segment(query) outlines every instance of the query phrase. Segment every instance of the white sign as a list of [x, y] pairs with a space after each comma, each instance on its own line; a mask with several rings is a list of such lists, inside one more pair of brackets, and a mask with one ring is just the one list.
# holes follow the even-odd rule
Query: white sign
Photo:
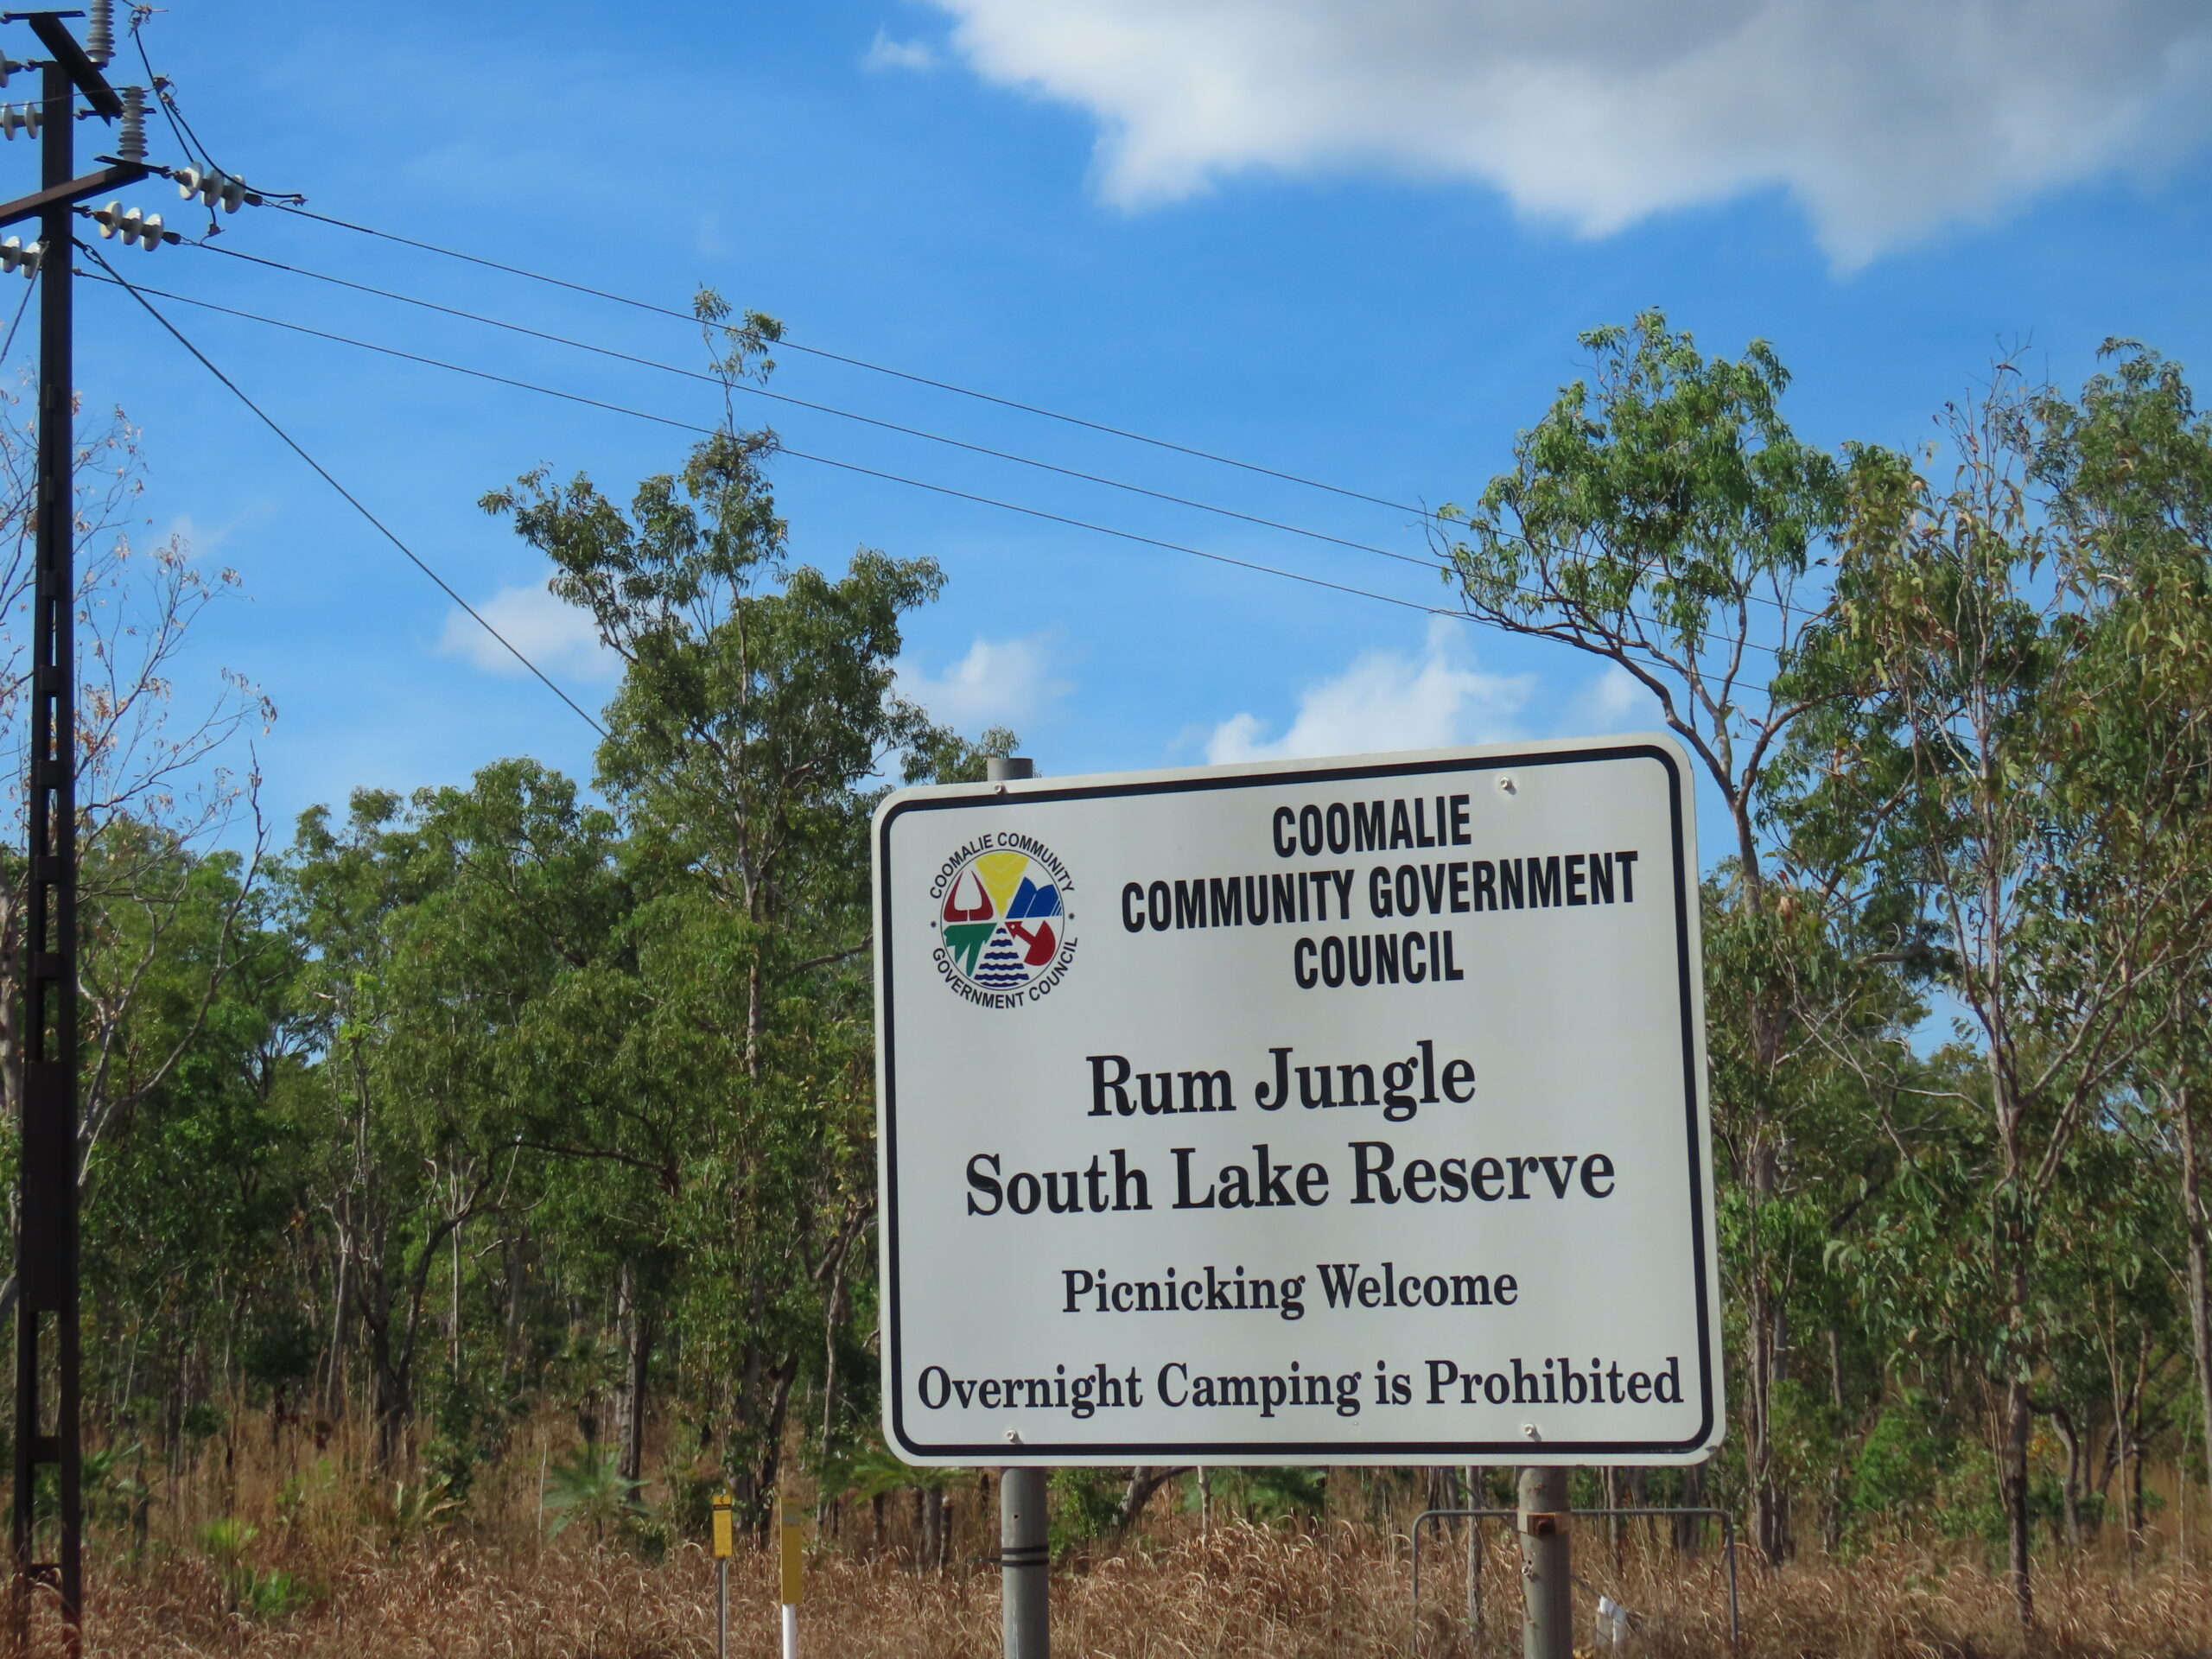
[[1690, 769], [1671, 741], [1640, 738], [901, 791], [875, 820], [883, 1387], [887, 1441], [911, 1463], [1691, 1462], [1719, 1440], [1723, 1414]]

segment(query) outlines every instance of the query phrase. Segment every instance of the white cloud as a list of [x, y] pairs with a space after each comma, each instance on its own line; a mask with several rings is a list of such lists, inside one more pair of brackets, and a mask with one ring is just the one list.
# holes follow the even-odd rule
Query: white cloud
[[[592, 621], [587, 613], [558, 600], [543, 586], [507, 587], [474, 607], [489, 624], [547, 675], [604, 682], [617, 677], [620, 661], [601, 645]], [[513, 656], [468, 615], [456, 609], [448, 614], [437, 646], [441, 654], [457, 656], [489, 672], [518, 676], [528, 672]]]
[[862, 59], [862, 69], [873, 72], [896, 70], [921, 73], [936, 67], [937, 54], [927, 43], [918, 41], [893, 41], [880, 26], [868, 50]]
[[899, 671], [899, 693], [926, 708], [935, 718], [970, 734], [992, 724], [1019, 726], [1034, 718], [1050, 702], [1066, 694], [1072, 688], [1050, 673], [1051, 649], [1041, 637], [994, 642], [977, 637], [964, 657], [938, 677], [902, 663]]
[[1188, 194], [1224, 175], [1258, 167], [1294, 172], [1375, 163], [1491, 183], [1524, 213], [1599, 236], [1658, 211], [1779, 187], [1801, 201], [1833, 257], [1850, 264], [1953, 219], [1986, 220], [2037, 189], [2180, 154], [2212, 126], [2212, 9], [2196, 0], [932, 0], [956, 18], [955, 44], [983, 76], [1086, 108], [1099, 120], [1103, 193], [1125, 207]]
[[174, 538], [181, 542], [195, 556], [203, 556], [218, 550], [228, 540], [232, 532], [232, 525], [203, 526], [188, 513], [179, 513], [171, 517], [162, 542]]
[[1659, 702], [1624, 667], [1609, 663], [1576, 693], [1568, 704], [1568, 717], [1563, 730], [1568, 734], [1657, 729], [1662, 722]]
[[1526, 702], [1534, 684], [1533, 676], [1492, 676], [1477, 671], [1465, 652], [1459, 625], [1438, 617], [1431, 621], [1421, 654], [1380, 649], [1361, 654], [1339, 675], [1312, 685], [1300, 694], [1298, 715], [1279, 738], [1266, 739], [1267, 723], [1250, 713], [1239, 713], [1216, 727], [1205, 744], [1208, 764], [1419, 749], [1497, 740], [1513, 734], [1512, 717]]

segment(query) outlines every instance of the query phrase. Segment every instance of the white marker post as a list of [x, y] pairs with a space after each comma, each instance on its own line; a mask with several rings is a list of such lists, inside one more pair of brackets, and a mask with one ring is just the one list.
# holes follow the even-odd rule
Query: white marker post
[[804, 1540], [803, 1520], [793, 1513], [787, 1497], [779, 1496], [781, 1659], [798, 1659], [797, 1611], [801, 1598]]
[[1707, 1456], [1724, 1426], [1690, 766], [1669, 739], [1625, 737], [1484, 749], [901, 790], [877, 812], [875, 880], [885, 1431], [898, 1454], [919, 1465], [1688, 1464]]

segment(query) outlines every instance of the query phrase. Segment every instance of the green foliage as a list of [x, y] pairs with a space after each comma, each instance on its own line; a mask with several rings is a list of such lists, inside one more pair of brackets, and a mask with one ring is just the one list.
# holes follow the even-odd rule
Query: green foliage
[[433, 1419], [435, 1432], [424, 1451], [423, 1461], [434, 1480], [455, 1507], [466, 1507], [478, 1469], [496, 1463], [508, 1446], [510, 1423], [506, 1412], [491, 1394], [489, 1379], [471, 1372], [448, 1376], [437, 1389]]
[[457, 1520], [461, 1506], [446, 1481], [434, 1478], [413, 1481], [402, 1480], [392, 1483], [388, 1497], [380, 1496], [368, 1506], [368, 1517], [382, 1537], [388, 1553], [397, 1558], [421, 1547], [426, 1538]]
[[1286, 1465], [1262, 1465], [1217, 1471], [1214, 1484], [1217, 1503], [1225, 1499], [1245, 1518], [1264, 1524], [1293, 1524], [1320, 1517], [1325, 1504], [1328, 1476], [1325, 1469]]
[[202, 1552], [217, 1573], [230, 1611], [260, 1621], [283, 1619], [318, 1598], [305, 1582], [283, 1569], [253, 1567], [247, 1559], [260, 1534], [255, 1527], [232, 1517], [221, 1517], [204, 1526], [199, 1537]]
[[643, 1483], [621, 1475], [613, 1450], [587, 1444], [578, 1447], [568, 1459], [550, 1465], [543, 1491], [543, 1510], [553, 1518], [547, 1530], [550, 1536], [580, 1521], [588, 1525], [595, 1535], [604, 1537], [611, 1529], [644, 1514], [638, 1496]]
[[1064, 1467], [1051, 1471], [1048, 1536], [1051, 1548], [1056, 1554], [1066, 1553], [1110, 1533], [1118, 1522], [1128, 1473], [1109, 1468]]
[[[87, 1036], [87, 1400], [116, 1402], [86, 1463], [94, 1524], [143, 1535], [154, 1491], [256, 1408], [301, 1438], [365, 1408], [384, 1462], [366, 1496], [334, 1454], [287, 1487], [285, 1531], [328, 1513], [397, 1553], [434, 1546], [535, 1414], [574, 1413], [584, 1446], [546, 1471], [545, 1517], [652, 1554], [703, 1531], [709, 1494], [728, 1489], [758, 1529], [793, 1456], [825, 1493], [860, 1502], [969, 1478], [899, 1464], [878, 1438], [868, 822], [888, 780], [973, 782], [1014, 737], [949, 732], [898, 694], [904, 628], [944, 585], [936, 566], [866, 549], [821, 568], [797, 560], [769, 483], [778, 442], [732, 423], [623, 494], [543, 467], [489, 496], [621, 665], [590, 781], [509, 759], [453, 787], [364, 791], [307, 814], [275, 864], [202, 851], [153, 813], [105, 819], [87, 855], [86, 983], [114, 1014]], [[1656, 312], [1585, 335], [1591, 372], [1551, 401], [1452, 527], [1452, 578], [1470, 614], [1584, 652], [1643, 687], [1719, 798], [1721, 855], [1700, 889], [1732, 1438], [1710, 1465], [1642, 1477], [1644, 1500], [1726, 1505], [1771, 1556], [1933, 1535], [2004, 1546], [2024, 1522], [2063, 1545], [2132, 1523], [2144, 1459], [2201, 1459], [2212, 1398], [2192, 1349], [2190, 1268], [2209, 1253], [2201, 1181], [2212, 1025], [2212, 431], [2177, 365], [2123, 343], [2077, 394], [2000, 376], [1925, 454], [1807, 442], [1787, 419], [1788, 372], [1765, 343], [1713, 356]], [[240, 1614], [277, 1619], [312, 1598], [226, 1521], [200, 1541]], [[1323, 1511], [1319, 1470], [1217, 1471], [1216, 1514], [1297, 1525]], [[703, 294], [698, 308], [715, 372], [728, 385], [768, 374], [779, 326]], [[1061, 1470], [1054, 1478], [1054, 1543], [1077, 1548], [1118, 1526], [1127, 1471]], [[1362, 1474], [1339, 1510], [1396, 1516], [1423, 1476]]]
[[1883, 1520], [1901, 1532], [1933, 1498], [1943, 1470], [1951, 1465], [1956, 1454], [1955, 1433], [1927, 1395], [1912, 1391], [1880, 1409], [1862, 1439], [1853, 1471], [1852, 1507], [1862, 1516]]

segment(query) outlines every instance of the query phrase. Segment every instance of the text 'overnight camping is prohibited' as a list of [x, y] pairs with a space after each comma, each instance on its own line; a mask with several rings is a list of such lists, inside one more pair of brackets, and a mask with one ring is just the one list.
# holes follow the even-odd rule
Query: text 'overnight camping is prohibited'
[[875, 821], [886, 1429], [914, 1462], [1692, 1461], [1711, 1449], [1723, 1424], [1688, 770], [1669, 742], [1640, 739], [903, 791]]

